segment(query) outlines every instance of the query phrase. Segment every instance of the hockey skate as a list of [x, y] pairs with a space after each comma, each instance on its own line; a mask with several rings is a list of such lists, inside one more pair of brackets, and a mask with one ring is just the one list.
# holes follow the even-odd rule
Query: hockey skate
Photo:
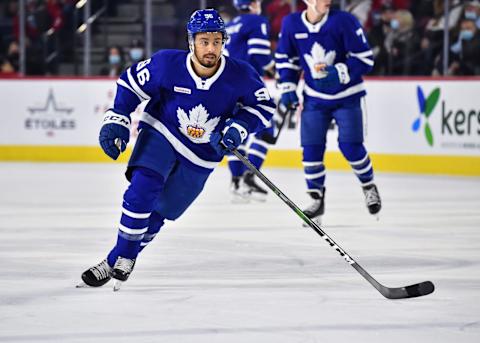
[[[321, 190], [311, 190], [307, 191], [313, 201], [311, 205], [303, 211], [305, 215], [313, 221], [318, 225], [321, 225], [321, 220], [325, 210], [325, 187]], [[307, 227], [307, 224], [303, 224], [304, 227]]]
[[247, 203], [250, 201], [251, 195], [251, 191], [244, 181], [241, 177], [232, 176], [231, 187], [230, 185], [230, 190], [232, 194], [232, 203], [236, 203], [239, 204], [243, 203]]
[[379, 193], [377, 188], [375, 184], [373, 184], [366, 186], [362, 187], [365, 197], [365, 202], [368, 209], [369, 213], [375, 216], [377, 216], [376, 217], [378, 221], [379, 217], [378, 214], [381, 209], [381, 201]]
[[128, 279], [130, 275], [133, 270], [135, 263], [135, 259], [129, 259], [119, 256], [116, 261], [110, 276], [114, 279], [114, 285], [113, 290], [118, 291], [123, 283]]
[[255, 177], [254, 173], [250, 171], [246, 171], [243, 176], [243, 180], [246, 186], [248, 186], [248, 187], [250, 194], [251, 199], [263, 202], [265, 203], [268, 192], [257, 184], [255, 181]]
[[111, 278], [112, 268], [108, 264], [106, 259], [98, 264], [90, 268], [83, 273], [81, 277], [84, 283], [81, 283], [76, 286], [77, 288], [92, 287], [100, 287], [107, 283]]

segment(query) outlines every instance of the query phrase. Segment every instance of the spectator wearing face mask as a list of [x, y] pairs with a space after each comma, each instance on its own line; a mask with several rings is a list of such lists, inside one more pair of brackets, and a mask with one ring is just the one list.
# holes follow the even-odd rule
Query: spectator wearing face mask
[[113, 46], [108, 48], [106, 56], [106, 65], [101, 69], [100, 74], [105, 75], [112, 77], [118, 76], [124, 71], [125, 67], [125, 62], [124, 58], [123, 51], [120, 46]]
[[460, 45], [458, 53], [453, 52], [451, 55], [451, 63], [448, 70], [450, 75], [459, 75], [463, 76], [474, 75], [480, 75], [480, 32], [476, 25], [476, 21], [465, 18], [461, 21], [459, 35], [459, 45]]
[[414, 60], [416, 52], [418, 52], [420, 44], [418, 36], [414, 30], [414, 20], [412, 14], [407, 10], [397, 10], [390, 21], [390, 30], [385, 39], [385, 47], [389, 55], [388, 62], [388, 72], [392, 75], [406, 75], [417, 74], [414, 71], [415, 65]]
[[144, 45], [142, 41], [137, 39], [134, 39], [131, 44], [129, 51], [129, 60], [130, 64], [133, 64], [145, 59]]
[[464, 14], [464, 18], [474, 21], [476, 25], [477, 29], [480, 29], [480, 1], [478, 0], [474, 0], [476, 1], [471, 1], [466, 4], [465, 3]]

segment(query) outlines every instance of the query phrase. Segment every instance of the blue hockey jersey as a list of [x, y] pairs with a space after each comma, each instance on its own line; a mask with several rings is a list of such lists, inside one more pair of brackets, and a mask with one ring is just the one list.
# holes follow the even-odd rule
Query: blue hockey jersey
[[[301, 71], [304, 71], [305, 86], [304, 91], [305, 100], [321, 104], [333, 104], [365, 95], [365, 91], [362, 76], [370, 71], [374, 64], [373, 55], [360, 24], [354, 16], [347, 12], [335, 10], [330, 10], [321, 21], [314, 25], [308, 22], [306, 18], [306, 11], [290, 14], [284, 18], [279, 41], [275, 55], [276, 68], [280, 76], [280, 83], [298, 83]], [[321, 78], [321, 71], [317, 69], [320, 64], [333, 65], [341, 62], [347, 66], [350, 78], [349, 82], [320, 92], [314, 85], [313, 78]]]
[[133, 65], [124, 72], [117, 81], [117, 92], [113, 110], [123, 114], [130, 114], [143, 100], [148, 100], [139, 128], [149, 125], [161, 133], [171, 144], [179, 157], [196, 168], [213, 169], [223, 157], [217, 154], [209, 143], [212, 132], [219, 132], [224, 128], [226, 119], [234, 117], [247, 123], [249, 132], [256, 132], [267, 126], [275, 110], [275, 106], [264, 84], [252, 67], [245, 62], [221, 56], [219, 69], [211, 78], [201, 79], [193, 70], [190, 55], [187, 51], [171, 50], [162, 50], [149, 59]]
[[266, 69], [273, 67], [274, 63], [271, 52], [271, 44], [269, 40], [269, 24], [266, 18], [262, 16], [253, 14], [243, 14], [234, 18], [226, 27], [229, 38], [226, 44], [225, 55], [249, 62], [256, 70], [260, 75], [264, 74]]

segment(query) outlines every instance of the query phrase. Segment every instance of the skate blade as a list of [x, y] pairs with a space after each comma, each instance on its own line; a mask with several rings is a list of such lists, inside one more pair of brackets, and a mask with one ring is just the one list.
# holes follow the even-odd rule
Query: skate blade
[[379, 222], [380, 218], [379, 214], [373, 214], [373, 215], [377, 222], [378, 220]]
[[115, 292], [119, 291], [123, 283], [122, 281], [118, 280], [114, 280], [113, 291]]
[[86, 283], [82, 281], [82, 282], [76, 285], [75, 288], [89, 288], [92, 287], [86, 284]]

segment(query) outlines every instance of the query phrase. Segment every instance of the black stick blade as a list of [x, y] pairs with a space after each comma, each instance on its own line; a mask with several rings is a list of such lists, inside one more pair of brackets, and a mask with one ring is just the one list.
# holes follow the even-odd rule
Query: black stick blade
[[404, 287], [398, 288], [390, 288], [386, 287], [380, 291], [386, 298], [391, 299], [401, 299], [417, 297], [424, 296], [433, 293], [435, 288], [433, 283], [430, 281], [426, 281], [420, 283]]

